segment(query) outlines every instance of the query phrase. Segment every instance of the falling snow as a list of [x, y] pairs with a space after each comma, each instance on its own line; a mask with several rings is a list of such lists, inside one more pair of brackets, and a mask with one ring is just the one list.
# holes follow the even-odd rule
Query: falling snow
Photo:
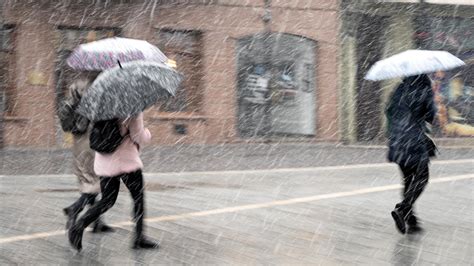
[[[2, 0], [0, 6], [0, 265], [89, 264], [93, 265], [180, 264], [217, 265], [302, 265], [379, 265], [471, 265], [473, 245], [474, 104], [474, 2], [470, 0], [370, 0], [364, 1], [332, 0]], [[97, 153], [89, 147], [90, 133], [99, 120], [117, 118], [123, 139], [113, 153]], [[73, 246], [77, 231], [101, 204], [110, 208], [83, 233], [81, 251]], [[95, 172], [103, 173], [120, 169], [120, 177], [98, 177]], [[140, 208], [144, 207], [144, 232], [139, 233]], [[85, 209], [76, 216], [71, 213], [80, 205]], [[144, 188], [140, 184], [139, 168], [143, 170]], [[144, 239], [155, 247], [146, 250]], [[110, 225], [112, 232], [102, 232]]]

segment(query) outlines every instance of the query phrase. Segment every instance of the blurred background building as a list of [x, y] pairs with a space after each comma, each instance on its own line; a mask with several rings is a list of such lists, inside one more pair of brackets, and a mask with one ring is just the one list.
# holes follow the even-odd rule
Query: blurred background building
[[340, 62], [341, 117], [343, 139], [348, 142], [380, 140], [384, 138], [385, 126], [384, 109], [386, 99], [399, 81], [393, 80], [377, 83], [366, 81], [363, 78], [368, 69], [376, 61], [408, 49], [417, 49], [446, 50], [464, 60], [468, 66], [461, 70], [457, 69], [449, 72], [438, 72], [431, 76], [434, 82], [433, 87], [439, 112], [433, 132], [437, 138], [452, 137], [474, 137], [473, 89], [474, 31], [474, 1], [466, 0], [429, 0], [367, 1], [341, 1], [342, 20]]
[[[7, 147], [66, 147], [71, 138], [61, 131], [55, 114], [57, 103], [63, 99], [65, 89], [72, 74], [64, 62], [73, 48], [79, 44], [113, 36], [145, 39], [161, 48], [169, 57], [177, 62], [178, 68], [186, 77], [179, 95], [171, 102], [161, 103], [146, 113], [146, 122], [152, 132], [154, 145], [169, 145], [180, 143], [210, 144], [249, 141], [329, 141], [333, 142], [382, 141], [384, 129], [383, 103], [397, 81], [374, 83], [362, 80], [372, 62], [409, 48], [445, 49], [472, 63], [474, 48], [473, 25], [474, 6], [459, 0], [459, 4], [433, 3], [442, 1], [421, 1], [272, 0], [157, 0], [59, 1], [5, 0], [1, 6], [0, 51], [0, 145]], [[445, 111], [438, 121], [436, 133], [440, 136], [472, 136], [472, 67], [457, 72], [436, 74], [435, 88], [440, 109]]]

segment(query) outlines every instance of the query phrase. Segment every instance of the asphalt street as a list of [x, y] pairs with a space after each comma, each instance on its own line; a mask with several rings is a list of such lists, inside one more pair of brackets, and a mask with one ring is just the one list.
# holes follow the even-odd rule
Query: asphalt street
[[382, 162], [345, 163], [322, 166], [292, 167], [278, 167], [262, 169], [238, 170], [164, 172], [148, 171], [146, 177], [147, 235], [161, 242], [159, 250], [130, 250], [133, 231], [131, 220], [131, 199], [126, 189], [122, 191], [116, 204], [105, 216], [106, 221], [116, 227], [116, 232], [108, 234], [85, 233], [82, 253], [76, 253], [69, 246], [64, 232], [65, 218], [60, 210], [77, 198], [76, 181], [72, 175], [61, 173], [47, 173], [27, 174], [3, 173], [0, 177], [0, 264], [136, 265], [147, 264], [302, 264], [325, 265], [355, 264], [364, 265], [473, 265], [473, 194], [474, 158], [442, 158], [432, 163], [430, 184], [415, 207], [425, 230], [421, 235], [402, 235], [397, 232], [389, 213], [400, 198], [400, 173], [394, 165]]

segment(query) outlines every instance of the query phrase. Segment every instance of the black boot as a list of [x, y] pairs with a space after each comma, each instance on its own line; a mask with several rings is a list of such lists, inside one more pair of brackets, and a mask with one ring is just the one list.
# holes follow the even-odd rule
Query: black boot
[[[132, 246], [133, 249], [142, 249], [140, 248], [147, 249], [155, 249], [159, 247], [159, 243], [151, 241], [144, 237], [144, 218], [143, 211], [139, 214], [141, 215], [136, 215], [137, 219], [136, 220], [136, 225], [135, 240]], [[137, 208], [134, 209], [137, 210]]]
[[423, 229], [419, 224], [417, 217], [414, 215], [412, 214], [408, 216], [406, 222], [408, 226], [407, 233], [410, 234], [420, 233], [424, 230]]
[[102, 232], [106, 233], [107, 232], [115, 232], [115, 229], [102, 222], [100, 218], [94, 223], [94, 224], [92, 232], [94, 233], [98, 233]]
[[132, 247], [134, 249], [157, 249], [159, 246], [158, 242], [154, 242], [149, 240], [142, 236], [135, 239], [135, 240]]
[[69, 230], [71, 226], [75, 223], [77, 217], [77, 213], [70, 207], [68, 207], [63, 209], [64, 214], [67, 216], [66, 229], [67, 230]]
[[93, 205], [97, 194], [81, 193], [81, 196], [71, 205], [70, 206], [63, 209], [64, 214], [67, 216], [66, 230], [70, 230], [69, 229], [75, 222], [79, 213], [84, 209], [87, 204]]
[[405, 234], [406, 232], [405, 214], [404, 213], [399, 207], [396, 207], [391, 213], [393, 219], [394, 219], [396, 226], [398, 230], [401, 234]]
[[79, 222], [72, 225], [68, 232], [68, 238], [70, 243], [72, 247], [79, 251], [81, 251], [82, 247], [82, 240], [84, 229], [83, 223], [81, 222]]

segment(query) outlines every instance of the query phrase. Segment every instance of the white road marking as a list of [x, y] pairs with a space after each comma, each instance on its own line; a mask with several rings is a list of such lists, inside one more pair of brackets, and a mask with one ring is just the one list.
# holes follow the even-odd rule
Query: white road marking
[[[396, 184], [366, 188], [349, 191], [324, 194], [290, 199], [286, 200], [280, 200], [262, 203], [244, 205], [215, 209], [211, 210], [194, 212], [174, 215], [162, 216], [148, 218], [144, 220], [149, 223], [187, 219], [189, 218], [236, 212], [266, 208], [270, 208], [276, 206], [289, 205], [301, 203], [313, 202], [328, 199], [338, 198], [372, 193], [400, 189], [402, 185]], [[59, 230], [57, 231], [44, 232], [8, 237], [4, 238], [0, 238], [0, 244], [10, 243], [27, 240], [32, 240], [41, 238], [45, 238], [53, 236], [63, 235], [67, 232], [64, 230]], [[448, 176], [439, 178], [431, 179], [430, 183], [433, 184], [449, 182], [474, 178], [474, 174], [466, 174], [462, 175]], [[132, 225], [135, 223], [129, 221], [112, 224], [111, 226], [118, 227]]]

